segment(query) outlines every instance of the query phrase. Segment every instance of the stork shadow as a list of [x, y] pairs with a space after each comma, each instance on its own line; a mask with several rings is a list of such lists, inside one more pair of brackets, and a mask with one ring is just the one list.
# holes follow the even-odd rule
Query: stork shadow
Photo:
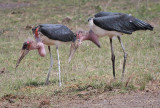
[[[45, 81], [40, 81], [32, 80], [27, 82], [26, 81], [25, 86], [31, 86], [36, 87], [43, 86], [47, 86], [45, 83]], [[54, 80], [50, 80], [48, 85], [58, 84], [58, 79], [52, 79]]]

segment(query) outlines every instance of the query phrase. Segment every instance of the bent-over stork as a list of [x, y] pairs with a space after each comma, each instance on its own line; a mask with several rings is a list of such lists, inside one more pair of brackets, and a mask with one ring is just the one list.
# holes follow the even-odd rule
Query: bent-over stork
[[127, 57], [127, 52], [126, 54], [125, 49], [122, 42], [120, 37], [124, 34], [132, 34], [132, 32], [139, 30], [153, 30], [153, 27], [149, 24], [143, 21], [136, 18], [129, 14], [120, 13], [106, 12], [100, 12], [96, 14], [95, 13], [94, 17], [89, 18], [88, 20], [90, 28], [90, 30], [88, 31], [79, 31], [77, 32], [77, 36], [80, 41], [81, 44], [83, 40], [89, 40], [96, 44], [96, 45], [100, 47], [99, 39], [97, 39], [104, 36], [108, 36], [110, 38], [111, 54], [112, 54], [111, 56], [113, 71], [113, 76], [115, 79], [115, 57], [112, 42], [112, 38], [116, 36], [118, 39], [121, 45], [122, 49], [124, 53], [124, 60], [122, 74], [122, 80], [123, 80], [125, 68], [126, 61]]
[[41, 56], [45, 56], [46, 54], [44, 46], [44, 44], [48, 45], [48, 49], [50, 54], [50, 67], [47, 75], [46, 84], [48, 84], [50, 74], [52, 66], [53, 66], [53, 58], [51, 52], [50, 46], [52, 45], [56, 45], [58, 60], [59, 78], [59, 86], [61, 86], [61, 74], [60, 66], [59, 53], [58, 48], [61, 43], [64, 43], [71, 42], [70, 53], [69, 57], [69, 61], [70, 61], [76, 50], [80, 44], [79, 45], [79, 41], [77, 41], [75, 34], [67, 27], [63, 25], [59, 24], [41, 24], [38, 26], [33, 28], [32, 31], [34, 33], [36, 41], [30, 40], [26, 42], [24, 42], [22, 49], [21, 55], [20, 56], [17, 62], [16, 67], [17, 68], [19, 64], [24, 57], [26, 55], [27, 55], [30, 50], [38, 49], [39, 55]]

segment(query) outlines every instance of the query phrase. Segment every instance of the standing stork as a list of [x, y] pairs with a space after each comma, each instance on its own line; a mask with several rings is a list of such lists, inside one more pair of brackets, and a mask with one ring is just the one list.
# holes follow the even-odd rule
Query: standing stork
[[123, 80], [125, 68], [126, 61], [127, 57], [127, 52], [126, 54], [125, 49], [120, 37], [124, 34], [132, 34], [132, 32], [139, 30], [153, 30], [153, 27], [149, 24], [143, 21], [136, 18], [129, 14], [120, 13], [106, 12], [100, 12], [96, 14], [95, 13], [94, 17], [89, 18], [88, 20], [90, 28], [90, 30], [88, 31], [79, 31], [77, 32], [77, 36], [80, 41], [80, 43], [85, 40], [89, 40], [96, 44], [99, 48], [100, 46], [99, 39], [97, 39], [104, 36], [108, 36], [110, 40], [111, 52], [111, 56], [113, 71], [113, 76], [115, 79], [115, 57], [112, 43], [112, 39], [113, 37], [117, 37], [121, 45], [124, 55], [124, 60], [122, 74], [122, 80]]
[[77, 41], [75, 34], [67, 27], [63, 25], [59, 24], [41, 24], [38, 26], [33, 28], [32, 31], [35, 36], [35, 40], [37, 41], [30, 40], [26, 42], [23, 43], [23, 45], [20, 57], [19, 58], [16, 65], [16, 69], [19, 65], [19, 64], [24, 57], [26, 55], [27, 55], [30, 50], [34, 50], [37, 49], [39, 53], [40, 56], [45, 56], [46, 54], [44, 46], [44, 44], [48, 45], [48, 49], [50, 54], [50, 65], [47, 76], [46, 83], [44, 84], [48, 84], [49, 80], [50, 73], [53, 65], [53, 58], [51, 52], [50, 46], [53, 45], [55, 45], [57, 50], [58, 61], [59, 79], [59, 86], [61, 86], [61, 73], [60, 66], [59, 53], [58, 48], [61, 43], [66, 43], [71, 42], [70, 53], [69, 57], [69, 61], [70, 61], [76, 50], [80, 44], [79, 45], [79, 41]]

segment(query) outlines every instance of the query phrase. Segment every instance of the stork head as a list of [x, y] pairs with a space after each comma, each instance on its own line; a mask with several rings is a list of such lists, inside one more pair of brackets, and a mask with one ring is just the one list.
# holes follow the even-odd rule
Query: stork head
[[98, 36], [97, 35], [93, 33], [94, 32], [90, 30], [89, 32], [80, 30], [75, 33], [76, 34], [76, 38], [74, 42], [72, 42], [70, 49], [69, 61], [68, 59], [69, 63], [70, 62], [77, 48], [81, 45], [84, 40], [89, 40], [93, 42], [95, 44], [100, 48], [100, 44], [98, 38]]
[[95, 44], [100, 48], [100, 43], [99, 42], [98, 35], [95, 34], [92, 30], [88, 31], [85, 31], [81, 30], [77, 32], [76, 31], [77, 37], [78, 41], [79, 39], [79, 44], [83, 44], [81, 43], [85, 40], [89, 40], [93, 42]]
[[38, 43], [32, 40], [31, 40], [24, 42], [21, 50], [20, 55], [18, 59], [16, 64], [16, 68], [17, 68], [24, 57], [28, 54], [30, 50], [38, 49], [39, 55], [43, 57], [43, 56], [47, 55], [46, 54], [43, 43], [42, 42], [38, 42]]
[[28, 42], [24, 42], [21, 50], [20, 55], [18, 59], [16, 65], [16, 69], [18, 67], [22, 59], [29, 53], [30, 49], [30, 47], [32, 43], [31, 41], [26, 41]]
[[89, 17], [88, 19], [88, 23], [92, 18], [93, 20], [93, 17]]

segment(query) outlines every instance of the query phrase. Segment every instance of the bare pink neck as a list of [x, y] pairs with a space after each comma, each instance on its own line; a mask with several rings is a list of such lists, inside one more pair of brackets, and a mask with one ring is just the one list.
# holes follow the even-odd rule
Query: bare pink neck
[[92, 40], [92, 38], [96, 36], [97, 37], [96, 33], [95, 35], [94, 32], [91, 30], [87, 31], [85, 31], [85, 36], [80, 37], [82, 41], [85, 40]]
[[83, 42], [85, 40], [90, 40], [90, 35], [88, 31], [85, 33], [85, 36], [81, 37]]
[[43, 57], [47, 54], [46, 53], [44, 45], [42, 42], [38, 42], [37, 44], [37, 42], [33, 42], [30, 47], [29, 49], [32, 50], [38, 49], [39, 55]]
[[82, 37], [82, 41], [85, 40], [89, 40], [96, 44], [99, 48], [100, 47], [99, 38], [98, 40], [98, 35], [96, 35], [92, 30], [88, 30], [90, 31], [86, 32], [85, 36]]

